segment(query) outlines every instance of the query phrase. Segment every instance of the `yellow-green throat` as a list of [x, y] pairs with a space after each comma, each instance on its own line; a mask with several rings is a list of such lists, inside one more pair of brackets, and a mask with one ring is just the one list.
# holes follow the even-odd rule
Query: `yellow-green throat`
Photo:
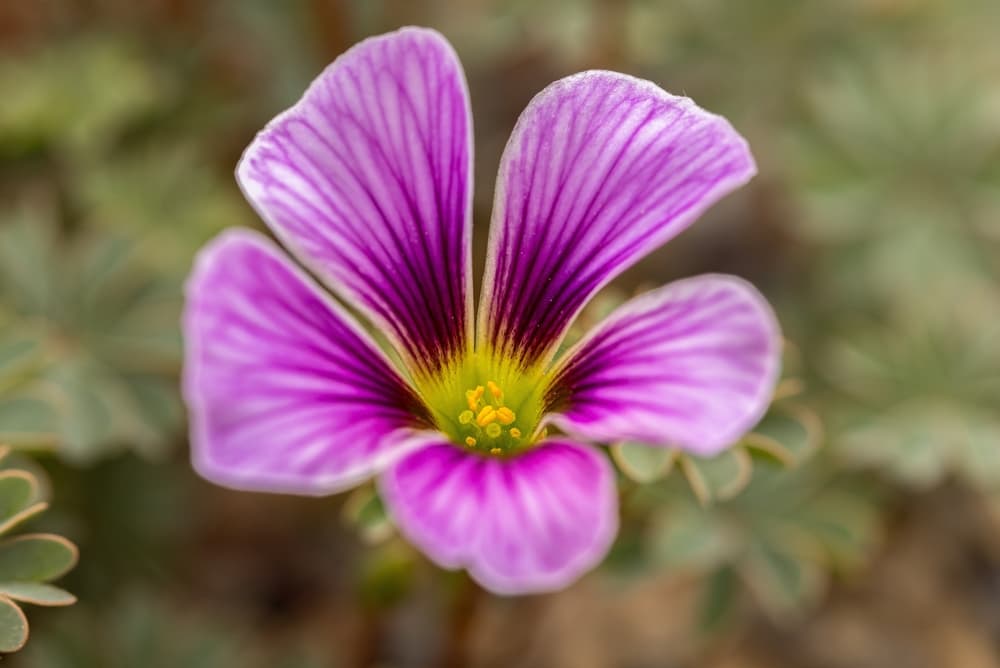
[[417, 388], [430, 411], [436, 427], [446, 434], [454, 443], [469, 450], [495, 456], [514, 454], [528, 447], [540, 438], [541, 434], [537, 433], [543, 410], [545, 379], [541, 371], [531, 369], [525, 370], [490, 355], [471, 353], [463, 359], [446, 366], [431, 378], [417, 379]]

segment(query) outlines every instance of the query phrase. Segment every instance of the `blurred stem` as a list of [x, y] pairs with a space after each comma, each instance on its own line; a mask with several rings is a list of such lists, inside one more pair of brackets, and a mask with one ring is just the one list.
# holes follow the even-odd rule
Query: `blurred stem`
[[469, 648], [469, 636], [474, 624], [476, 613], [484, 594], [483, 590], [463, 571], [460, 575], [460, 579], [455, 590], [445, 643], [443, 650], [441, 664], [443, 668], [463, 668], [468, 665], [467, 657]]
[[370, 668], [377, 665], [380, 631], [382, 624], [383, 608], [376, 606], [366, 606], [363, 616], [357, 640], [354, 667], [359, 668]]

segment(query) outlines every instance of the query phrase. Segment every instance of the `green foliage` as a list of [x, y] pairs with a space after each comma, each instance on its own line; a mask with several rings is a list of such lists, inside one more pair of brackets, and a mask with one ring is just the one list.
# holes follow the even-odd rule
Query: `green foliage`
[[0, 110], [0, 154], [17, 155], [49, 146], [73, 156], [84, 155], [99, 150], [126, 126], [151, 113], [169, 99], [171, 87], [161, 73], [154, 71], [139, 57], [136, 46], [123, 38], [105, 39], [97, 35], [86, 38], [61, 42], [21, 58], [0, 60], [0, 89], [9, 92]]
[[[947, 322], [928, 323], [925, 327], [904, 334], [893, 328], [873, 326], [855, 331], [850, 339], [834, 343], [826, 359], [827, 375], [841, 392], [838, 403], [831, 403], [836, 448], [856, 463], [878, 466], [903, 482], [923, 488], [940, 482], [949, 474], [957, 475], [975, 487], [992, 490], [1000, 489], [1000, 357], [996, 345], [997, 310], [986, 304], [964, 316], [954, 308], [942, 307], [943, 314], [952, 313]], [[980, 327], [980, 320], [994, 323], [989, 327]]]
[[[238, 666], [245, 668], [317, 668], [325, 664], [311, 658], [299, 648], [285, 647], [273, 652], [263, 651], [247, 627], [215, 620], [202, 614], [193, 615], [186, 607], [162, 601], [162, 595], [143, 592], [133, 593], [105, 607], [97, 614], [70, 614], [64, 617], [44, 644], [34, 643], [26, 648], [19, 664], [32, 668], [134, 668], [141, 665], [156, 668], [227, 668]], [[93, 637], [101, 637], [101, 643], [93, 643]]]
[[153, 455], [164, 449], [181, 414], [174, 384], [180, 348], [177, 327], [179, 296], [177, 284], [151, 273], [138, 261], [134, 249], [124, 240], [107, 235], [65, 234], [36, 207], [0, 214], [0, 317], [6, 321], [5, 334], [0, 340], [0, 406], [0, 437], [14, 445], [26, 447], [57, 447], [66, 458], [87, 461], [110, 449], [127, 445]]
[[[29, 630], [27, 618], [18, 604], [24, 603], [41, 606], [66, 606], [77, 602], [73, 595], [48, 583], [59, 578], [75, 566], [78, 556], [77, 548], [66, 539], [52, 534], [37, 533], [20, 535], [0, 540], [0, 652], [4, 653], [18, 651], [27, 642]], [[29, 471], [16, 468], [4, 468], [0, 473], [0, 536], [7, 534], [22, 523], [44, 511], [48, 505], [41, 500], [38, 479]], [[4, 458], [10, 450], [5, 446], [0, 446], [0, 459]]]
[[[694, 573], [706, 576], [705, 597], [735, 597], [745, 590], [764, 610], [780, 621], [817, 602], [829, 582], [831, 571], [848, 573], [864, 564], [877, 545], [880, 533], [879, 498], [865, 481], [829, 473], [829, 460], [817, 457], [791, 471], [763, 461], [756, 466], [754, 474], [740, 495], [705, 506], [678, 482], [642, 488], [635, 503], [651, 508], [644, 544], [651, 566], [679, 573]], [[705, 602], [712, 619], [722, 615], [723, 601]], [[745, 588], [716, 580], [736, 575]]]

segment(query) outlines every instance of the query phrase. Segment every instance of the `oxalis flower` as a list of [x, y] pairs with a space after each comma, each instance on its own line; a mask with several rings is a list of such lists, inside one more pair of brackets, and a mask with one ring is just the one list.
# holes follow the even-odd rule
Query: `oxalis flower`
[[385, 337], [399, 358], [391, 361], [354, 318], [263, 237], [247, 231], [226, 231], [198, 256], [187, 290], [185, 392], [191, 415], [194, 465], [205, 478], [233, 488], [304, 494], [331, 494], [377, 475], [387, 509], [404, 536], [444, 568], [464, 568], [487, 589], [506, 594], [560, 589], [601, 561], [618, 529], [615, 475], [604, 453], [591, 445], [626, 439], [708, 455], [725, 448], [758, 420], [768, 404], [779, 367], [779, 330], [770, 307], [754, 288], [737, 278], [713, 275], [679, 281], [625, 303], [571, 350], [555, 356], [569, 324], [591, 296], [615, 276], [691, 224], [709, 205], [750, 178], [756, 170], [746, 143], [725, 120], [647, 82], [614, 72], [589, 71], [555, 82], [534, 98], [521, 116], [501, 160], [478, 317], [473, 318], [471, 256], [471, 125], [468, 94], [460, 64], [448, 43], [434, 31], [409, 28], [358, 43], [324, 71], [294, 106], [274, 119], [250, 144], [236, 172], [246, 196], [295, 257]]

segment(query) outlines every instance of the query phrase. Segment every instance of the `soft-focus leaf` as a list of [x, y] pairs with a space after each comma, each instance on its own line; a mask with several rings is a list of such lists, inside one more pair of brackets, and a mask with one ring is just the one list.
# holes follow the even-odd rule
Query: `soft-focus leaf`
[[7, 653], [17, 651], [23, 647], [28, 638], [28, 623], [24, 614], [14, 602], [7, 598], [0, 596], [0, 652]]
[[743, 490], [750, 481], [753, 471], [751, 458], [743, 447], [733, 447], [712, 458], [699, 458], [685, 455], [681, 460], [681, 469], [699, 500], [703, 504], [708, 504], [714, 501], [729, 499]]
[[48, 534], [31, 534], [8, 539], [0, 543], [0, 582], [44, 582], [58, 578], [69, 570], [77, 563], [78, 551], [74, 545], [62, 537]]
[[613, 459], [621, 472], [634, 481], [642, 484], [653, 482], [666, 476], [670, 471], [678, 456], [677, 450], [660, 447], [655, 447], [633, 442], [623, 442], [611, 446], [610, 451]]
[[20, 602], [43, 606], [68, 606], [76, 602], [76, 598], [72, 594], [52, 585], [34, 582], [0, 582], [0, 595]]
[[34, 477], [25, 471], [15, 470], [0, 471], [0, 521], [23, 511], [36, 499], [38, 491], [38, 484]]

